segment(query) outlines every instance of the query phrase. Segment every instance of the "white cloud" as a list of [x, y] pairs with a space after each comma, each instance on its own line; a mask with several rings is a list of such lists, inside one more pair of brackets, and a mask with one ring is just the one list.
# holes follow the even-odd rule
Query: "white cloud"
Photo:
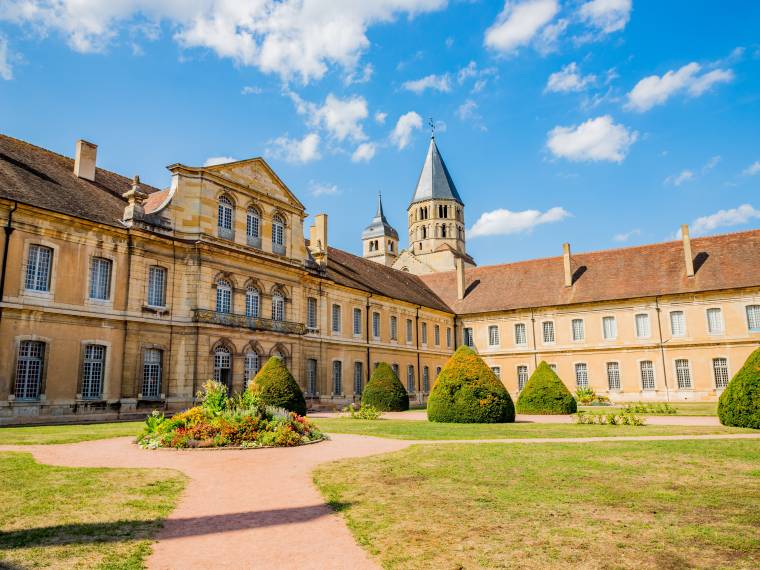
[[359, 73], [355, 70], [347, 74], [344, 78], [344, 84], [349, 85], [357, 84], [361, 84], [369, 82], [374, 73], [374, 68], [371, 63], [367, 63]]
[[607, 34], [624, 29], [630, 18], [630, 14], [632, 9], [632, 0], [591, 0], [580, 7], [578, 13], [581, 20], [594, 27], [603, 33]]
[[731, 81], [735, 74], [730, 70], [716, 69], [700, 75], [701, 66], [697, 62], [692, 62], [675, 71], [668, 71], [663, 76], [651, 75], [640, 80], [628, 94], [628, 100], [626, 108], [639, 112], [647, 111], [655, 106], [663, 104], [672, 96], [680, 92], [684, 92], [688, 95], [694, 97], [700, 96], [707, 91], [714, 85]]
[[410, 143], [413, 131], [421, 129], [422, 125], [422, 120], [419, 114], [413, 111], [410, 111], [399, 118], [390, 136], [390, 140], [400, 151]]
[[12, 66], [11, 66], [7, 40], [2, 36], [0, 36], [0, 78], [7, 80], [13, 79], [13, 75]]
[[374, 116], [375, 121], [379, 124], [384, 124], [386, 120], [387, 116], [387, 113], [383, 112], [376, 112]]
[[167, 0], [160, 2], [152, 0], [111, 0], [53, 0], [42, 2], [27, 0], [6, 0], [0, 13], [0, 20], [26, 26], [41, 35], [54, 31], [61, 33], [72, 49], [83, 53], [103, 51], [117, 39], [122, 29], [130, 29], [137, 25], [166, 23], [173, 32], [173, 38], [183, 49], [199, 48], [211, 50], [219, 57], [232, 59], [237, 65], [254, 66], [263, 72], [276, 74], [284, 80], [297, 79], [304, 83], [322, 78], [331, 65], [339, 66], [349, 74], [355, 70], [363, 53], [370, 45], [366, 30], [373, 25], [394, 20], [399, 15], [413, 16], [443, 8], [447, 0], [375, 0], [371, 2], [305, 2], [301, 0], [257, 0], [242, 2], [231, 0]]
[[677, 187], [683, 184], [683, 183], [692, 181], [696, 178], [692, 170], [685, 169], [677, 175], [667, 177], [664, 182], [667, 185], [672, 185]]
[[576, 63], [573, 62], [563, 67], [560, 71], [551, 74], [548, 79], [544, 92], [569, 92], [574, 91], [576, 92], [584, 90], [587, 86], [593, 84], [596, 80], [596, 76], [592, 74], [584, 76], [581, 74]]
[[472, 88], [472, 92], [475, 93], [482, 91], [487, 84], [488, 80], [492, 77], [498, 76], [498, 71], [497, 67], [478, 68], [476, 61], [470, 61], [467, 66], [459, 69], [456, 75], [457, 84], [462, 85], [470, 79], [476, 79]]
[[[722, 210], [710, 215], [697, 218], [691, 225], [691, 234], [696, 236], [713, 232], [720, 228], [728, 227], [747, 224], [754, 219], [760, 219], [760, 211], [749, 204], [743, 204], [736, 208], [726, 210]], [[680, 237], [680, 229], [678, 234]]]
[[565, 158], [572, 161], [602, 161], [622, 162], [627, 154], [630, 147], [638, 138], [638, 133], [627, 128], [623, 125], [614, 123], [612, 117], [607, 114], [594, 119], [590, 119], [580, 125], [567, 127], [557, 126], [548, 133], [547, 146], [555, 156]]
[[270, 142], [267, 150], [270, 155], [276, 158], [295, 163], [306, 163], [321, 158], [319, 150], [320, 138], [318, 134], [314, 133], [309, 133], [301, 139], [292, 139], [286, 136], [279, 137]]
[[503, 53], [509, 53], [524, 45], [529, 44], [536, 34], [553, 19], [559, 10], [559, 6], [557, 0], [525, 0], [521, 2], [507, 0], [503, 9], [493, 24], [486, 30], [484, 42], [487, 47]]
[[362, 123], [368, 116], [367, 102], [363, 97], [357, 96], [341, 99], [329, 93], [321, 106], [302, 99], [296, 94], [292, 92], [288, 92], [295, 105], [298, 113], [306, 116], [306, 121], [309, 126], [324, 129], [332, 137], [342, 142], [347, 138], [354, 141], [365, 141], [367, 137], [363, 130]]
[[210, 157], [204, 162], [203, 166], [213, 166], [226, 163], [235, 162], [237, 159], [227, 156], [216, 156], [214, 157]]
[[407, 81], [402, 84], [402, 88], [417, 94], [421, 94], [428, 89], [444, 92], [449, 92], [451, 89], [451, 83], [449, 74], [439, 75], [432, 74], [416, 80]]
[[376, 152], [376, 145], [373, 143], [362, 143], [357, 147], [352, 156], [352, 161], [355, 162], [365, 161], [366, 162], [370, 161], [374, 156]]
[[620, 233], [613, 236], [613, 240], [617, 242], [625, 242], [629, 241], [632, 237], [637, 236], [641, 234], [641, 229], [634, 229], [628, 232]]
[[529, 232], [535, 227], [542, 224], [558, 222], [572, 215], [562, 207], [553, 207], [545, 212], [530, 210], [515, 212], [505, 209], [499, 209], [483, 213], [480, 217], [467, 232], [467, 237], [472, 238], [481, 236], [502, 235]]
[[759, 173], [760, 173], [760, 161], [755, 161], [755, 162], [746, 168], [743, 172], [744, 175], [749, 176], [753, 176]]
[[241, 89], [241, 94], [245, 95], [249, 95], [253, 94], [255, 95], [260, 94], [264, 91], [259, 87], [255, 86], [244, 86], [242, 90]]
[[312, 180], [309, 183], [310, 194], [315, 197], [326, 196], [331, 196], [336, 195], [340, 193], [337, 185], [331, 184], [327, 184], [316, 182]]
[[477, 103], [471, 99], [467, 99], [457, 108], [456, 113], [457, 116], [461, 121], [469, 123], [473, 126], [482, 131], [487, 131], [486, 127], [483, 123], [483, 119], [479, 112]]

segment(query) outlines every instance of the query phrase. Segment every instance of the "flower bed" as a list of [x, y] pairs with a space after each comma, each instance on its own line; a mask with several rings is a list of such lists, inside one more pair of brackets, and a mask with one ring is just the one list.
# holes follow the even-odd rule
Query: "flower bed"
[[264, 405], [259, 397], [249, 390], [232, 398], [227, 397], [226, 386], [209, 380], [198, 395], [202, 404], [168, 418], [156, 411], [146, 419], [144, 429], [137, 442], [140, 446], [147, 449], [168, 448], [243, 448], [296, 446], [321, 440], [324, 436], [313, 423], [301, 415], [279, 408]]

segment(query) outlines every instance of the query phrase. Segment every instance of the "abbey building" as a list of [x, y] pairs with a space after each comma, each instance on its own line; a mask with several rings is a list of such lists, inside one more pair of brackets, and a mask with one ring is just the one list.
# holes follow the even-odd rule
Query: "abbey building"
[[304, 239], [305, 206], [261, 158], [205, 167], [172, 164], [170, 186], [158, 189], [97, 167], [97, 145], [79, 140], [73, 159], [0, 134], [0, 212], [2, 260], [0, 280], [0, 422], [126, 418], [157, 408], [171, 411], [189, 406], [203, 381], [213, 377], [240, 392], [268, 357], [282, 357], [314, 406], [337, 407], [358, 399], [375, 364], [388, 361], [408, 389], [412, 403], [424, 403], [441, 367], [461, 342], [476, 347], [515, 398], [538, 362], [547, 360], [571, 389], [587, 385], [615, 400], [714, 400], [749, 353], [760, 344], [760, 230], [691, 240], [686, 227], [681, 241], [574, 255], [565, 243], [562, 256], [480, 268], [466, 252], [464, 202], [433, 138], [407, 210], [407, 248], [400, 249], [398, 232], [387, 222], [380, 197], [374, 217], [361, 236], [361, 257], [330, 246], [327, 215], [320, 214]]

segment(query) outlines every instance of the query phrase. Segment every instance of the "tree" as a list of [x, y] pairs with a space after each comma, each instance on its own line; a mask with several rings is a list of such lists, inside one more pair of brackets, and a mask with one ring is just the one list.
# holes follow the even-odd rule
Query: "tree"
[[373, 371], [369, 381], [362, 394], [362, 404], [372, 406], [380, 411], [404, 411], [409, 409], [409, 398], [405, 388], [396, 375], [393, 370], [387, 363], [382, 362], [377, 365]]
[[722, 425], [760, 429], [760, 347], [748, 357], [743, 366], [730, 381], [720, 397], [718, 407], [718, 415]]
[[259, 395], [265, 404], [283, 408], [301, 415], [306, 415], [306, 402], [302, 391], [292, 375], [280, 357], [272, 356], [256, 375], [249, 389]]
[[571, 414], [577, 412], [577, 402], [558, 376], [546, 362], [542, 361], [531, 376], [518, 397], [517, 404], [517, 412], [523, 414], [540, 414], [544, 415], [563, 414]]

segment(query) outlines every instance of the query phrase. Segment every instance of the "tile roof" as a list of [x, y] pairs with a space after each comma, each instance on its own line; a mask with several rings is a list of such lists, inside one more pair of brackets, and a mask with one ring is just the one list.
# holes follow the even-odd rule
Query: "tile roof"
[[692, 239], [692, 249], [695, 261], [696, 275], [690, 279], [686, 275], [682, 241], [675, 241], [643, 246], [576, 254], [572, 256], [574, 283], [571, 287], [564, 287], [563, 257], [557, 257], [466, 269], [466, 292], [464, 300], [457, 300], [456, 272], [423, 275], [421, 279], [457, 314], [463, 314], [564, 305], [580, 303], [760, 286], [760, 229], [737, 233]]
[[[105, 224], [119, 226], [126, 202], [120, 195], [131, 188], [132, 182], [129, 178], [97, 167], [94, 182], [77, 177], [74, 173], [74, 160], [70, 158], [0, 133], [0, 197]], [[149, 194], [159, 190], [151, 186], [142, 183], [140, 189]]]

